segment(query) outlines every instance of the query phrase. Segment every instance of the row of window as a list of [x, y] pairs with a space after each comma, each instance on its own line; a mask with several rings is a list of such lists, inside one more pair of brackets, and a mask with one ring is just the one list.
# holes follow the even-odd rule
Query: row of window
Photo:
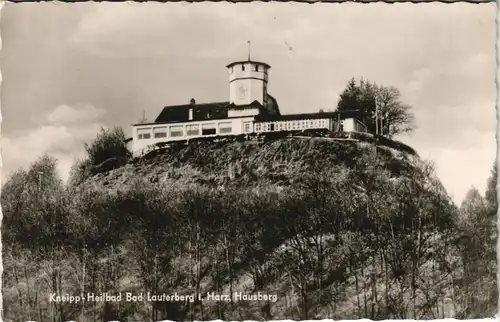
[[[149, 128], [141, 128], [137, 130], [138, 139], [149, 139], [153, 138], [158, 139], [170, 137], [171, 138], [175, 138], [187, 136], [213, 135], [220, 134], [229, 134], [233, 132], [232, 126], [232, 122], [220, 122], [218, 123], [213, 123], [182, 125], [177, 125]], [[329, 128], [329, 119], [316, 119], [314, 120], [302, 120], [284, 121], [259, 123], [247, 122], [243, 123], [243, 130], [245, 133], [256, 132], [268, 132], [277, 131], [296, 130], [316, 128]]]
[[267, 123], [255, 123], [255, 131], [258, 132], [279, 131], [290, 130], [295, 130], [315, 128], [329, 128], [329, 120], [323, 119], [317, 120], [302, 120], [286, 121]]
[[[253, 68], [254, 66], [254, 71], [258, 72], [260, 70], [259, 65], [254, 65]], [[241, 65], [241, 70], [244, 71], [245, 71], [246, 67], [245, 69], [245, 65]], [[231, 67], [231, 72], [234, 72], [234, 66]]]
[[137, 130], [138, 139], [151, 139], [152, 137], [156, 139], [169, 137], [174, 138], [186, 136], [213, 135], [217, 134], [217, 128], [219, 134], [225, 134], [232, 133], [232, 122], [221, 122], [217, 124], [215, 123], [198, 124], [186, 125], [187, 126], [180, 125], [166, 126], [162, 127], [146, 128], [141, 128]]

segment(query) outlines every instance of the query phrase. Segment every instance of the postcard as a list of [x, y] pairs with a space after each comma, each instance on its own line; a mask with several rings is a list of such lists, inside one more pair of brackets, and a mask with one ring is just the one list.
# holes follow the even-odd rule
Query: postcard
[[294, 320], [477, 319], [494, 317], [498, 302], [497, 271], [496, 56], [496, 6], [491, 3], [376, 3], [198, 2], [151, 2], [5, 3], [1, 13], [2, 130], [1, 135], [2, 173], [1, 177], [2, 321], [191, 321]]

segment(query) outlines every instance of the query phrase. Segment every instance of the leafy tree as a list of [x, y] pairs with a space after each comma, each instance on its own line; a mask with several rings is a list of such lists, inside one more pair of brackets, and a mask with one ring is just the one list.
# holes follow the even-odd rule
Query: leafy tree
[[[460, 246], [462, 253], [463, 282], [461, 291], [463, 304], [465, 309], [462, 313], [464, 318], [478, 318], [487, 317], [495, 310], [497, 294], [496, 279], [495, 273], [496, 271], [496, 229], [495, 224], [491, 219], [491, 206], [487, 199], [483, 198], [475, 188], [471, 188], [468, 192], [460, 208], [462, 219], [460, 225], [462, 236]], [[496, 179], [490, 178], [489, 185]]]
[[[414, 116], [409, 105], [405, 104], [401, 101], [401, 93], [397, 88], [378, 85], [367, 80], [361, 79], [358, 83], [352, 78], [340, 96], [337, 106], [337, 111], [354, 110], [360, 110], [362, 114], [362, 120], [367, 126], [369, 130], [390, 137], [401, 133], [410, 132], [414, 129]], [[376, 114], [378, 108], [378, 125]]]
[[487, 188], [486, 192], [485, 197], [487, 203], [492, 216], [495, 216], [497, 212], [498, 207], [497, 192], [497, 186], [498, 182], [497, 173], [497, 163], [495, 160], [495, 162], [492, 169], [490, 178], [488, 179]]
[[101, 128], [101, 130], [93, 141], [89, 144], [85, 144], [85, 149], [91, 166], [98, 166], [111, 159], [114, 159], [122, 161], [127, 159], [130, 155], [125, 143], [126, 138], [123, 129], [119, 127], [115, 127], [111, 129], [107, 129]]
[[479, 191], [475, 187], [471, 187], [467, 193], [466, 196], [461, 205], [460, 210], [462, 216], [462, 220], [466, 223], [470, 223], [475, 222], [479, 219], [478, 216], [483, 216], [486, 212], [486, 207], [487, 207], [485, 199], [481, 195]]

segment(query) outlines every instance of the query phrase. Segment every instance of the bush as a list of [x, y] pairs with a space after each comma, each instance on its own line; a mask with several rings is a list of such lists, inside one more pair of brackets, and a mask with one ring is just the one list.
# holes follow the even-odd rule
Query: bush
[[74, 163], [71, 168], [68, 183], [69, 186], [76, 186], [80, 184], [92, 175], [90, 161], [87, 159], [82, 159], [84, 160], [79, 160]]
[[85, 149], [88, 155], [90, 165], [95, 166], [99, 165], [108, 160], [114, 158], [121, 159], [130, 157], [130, 153], [127, 148], [125, 142], [125, 135], [122, 128], [116, 127], [108, 130], [101, 127], [101, 131], [93, 141], [89, 144], [85, 144]]

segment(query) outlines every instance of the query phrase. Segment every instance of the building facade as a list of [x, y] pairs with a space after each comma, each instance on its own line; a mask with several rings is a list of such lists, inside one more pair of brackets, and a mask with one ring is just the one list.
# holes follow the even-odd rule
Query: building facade
[[132, 141], [128, 144], [134, 155], [140, 155], [149, 148], [159, 143], [200, 137], [213, 136], [235, 135], [247, 133], [254, 133], [280, 131], [297, 131], [309, 129], [327, 129], [331, 131], [358, 132], [366, 132], [366, 126], [358, 120], [359, 113], [355, 111], [309, 113], [301, 114], [281, 114], [277, 101], [267, 91], [269, 64], [249, 60], [236, 62], [227, 65], [229, 76], [229, 101], [225, 102], [197, 104], [193, 98], [187, 105], [165, 106], [153, 123], [142, 123], [132, 125]]

